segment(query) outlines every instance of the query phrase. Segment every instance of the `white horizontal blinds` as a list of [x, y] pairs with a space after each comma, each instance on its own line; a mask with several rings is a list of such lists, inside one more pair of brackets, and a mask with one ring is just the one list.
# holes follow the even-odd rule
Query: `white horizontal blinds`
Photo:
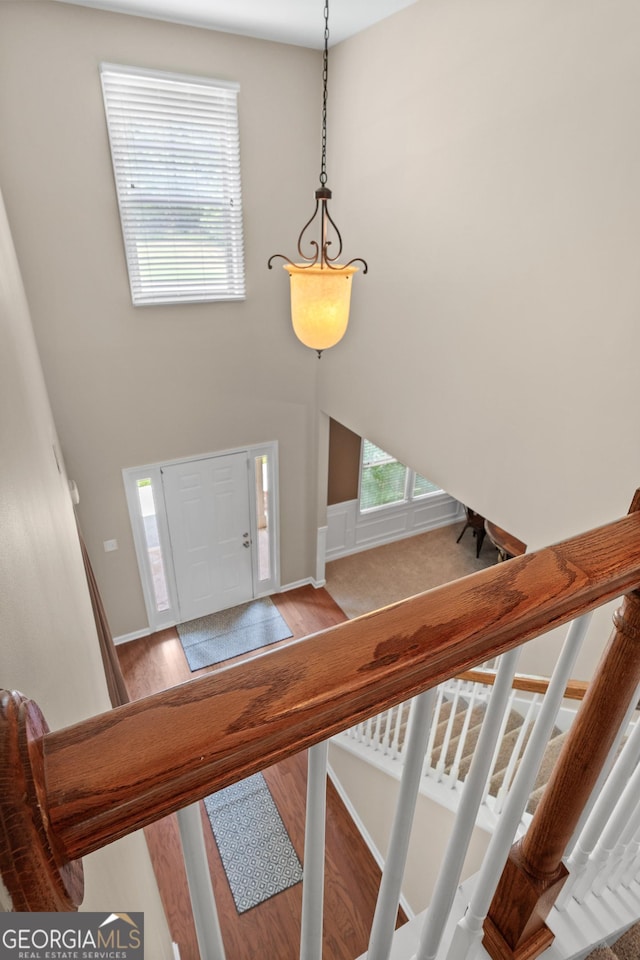
[[363, 511], [388, 504], [400, 502], [406, 500], [406, 484], [407, 468], [390, 455], [369, 441], [364, 438], [362, 450], [362, 464], [360, 494], [360, 510]]
[[238, 85], [203, 79], [104, 64], [100, 67], [107, 120], [133, 303], [144, 304], [243, 299], [245, 294], [237, 101]]

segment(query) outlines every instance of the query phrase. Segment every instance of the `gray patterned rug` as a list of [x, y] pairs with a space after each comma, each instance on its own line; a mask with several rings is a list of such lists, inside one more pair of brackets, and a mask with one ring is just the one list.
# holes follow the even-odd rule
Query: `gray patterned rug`
[[263, 647], [292, 636], [290, 629], [268, 596], [244, 604], [186, 622], [176, 626], [191, 672]]
[[300, 882], [303, 874], [302, 867], [262, 774], [258, 773], [204, 799], [205, 806], [238, 913], [242, 913]]

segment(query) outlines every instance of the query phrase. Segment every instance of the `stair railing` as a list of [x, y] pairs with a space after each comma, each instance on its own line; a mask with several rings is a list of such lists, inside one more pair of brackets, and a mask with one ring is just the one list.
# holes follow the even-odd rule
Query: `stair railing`
[[[439, 685], [423, 765], [423, 777], [441, 784], [459, 799], [461, 782], [465, 779], [460, 770], [460, 763], [473, 747], [468, 741], [468, 734], [473, 723], [474, 711], [478, 706], [485, 708], [492, 700], [492, 689], [496, 679], [496, 669], [471, 669]], [[511, 687], [508, 706], [505, 710], [485, 785], [482, 802], [492, 822], [501, 811], [528, 736], [550, 682], [549, 678], [515, 673]], [[353, 727], [341, 734], [337, 742], [349, 749], [354, 743], [371, 751], [375, 759], [380, 758], [386, 770], [398, 774], [405, 761], [404, 742], [412, 703], [406, 702]], [[497, 761], [503, 750], [503, 743], [508, 721], [515, 707], [521, 712], [522, 720], [506, 765], [501, 768], [502, 780], [494, 795], [492, 782], [497, 775]], [[587, 682], [569, 679], [562, 698], [580, 703], [587, 689]], [[527, 698], [516, 703], [517, 696], [524, 693]], [[438, 742], [438, 729], [445, 729]], [[396, 760], [400, 766], [394, 769]]]
[[[593, 680], [548, 790], [516, 855], [510, 854], [506, 865], [517, 872], [534, 864], [538, 879], [556, 881], [557, 865], [606, 758], [640, 680], [640, 515], [635, 511], [623, 519], [535, 553], [531, 553], [235, 665], [224, 667], [174, 688], [57, 731], [50, 731], [37, 705], [17, 693], [4, 693], [0, 718], [0, 872], [16, 910], [73, 910], [82, 899], [82, 856], [230, 784], [440, 684], [449, 677], [515, 649], [526, 640], [626, 593], [602, 670]], [[484, 927], [507, 941], [522, 903], [512, 900], [504, 876]], [[500, 821], [508, 819], [522, 775], [523, 763]], [[534, 926], [544, 925], [543, 910], [535, 902]], [[561, 700], [569, 675], [554, 682]], [[606, 704], [608, 690], [615, 689], [615, 707]], [[537, 943], [527, 945], [526, 957], [536, 956]], [[489, 857], [495, 870], [503, 854]], [[483, 764], [490, 749], [475, 757]], [[516, 956], [503, 951], [493, 956]]]
[[[493, 902], [494, 893], [512, 848], [512, 844], [527, 804], [562, 701], [564, 691], [589, 625], [589, 615], [584, 615], [574, 621], [567, 635], [552, 678], [517, 774], [489, 845], [470, 904], [464, 916], [457, 924], [446, 960], [464, 960], [473, 953], [483, 938], [488, 913]], [[485, 946], [493, 958], [494, 954], [485, 939]]]

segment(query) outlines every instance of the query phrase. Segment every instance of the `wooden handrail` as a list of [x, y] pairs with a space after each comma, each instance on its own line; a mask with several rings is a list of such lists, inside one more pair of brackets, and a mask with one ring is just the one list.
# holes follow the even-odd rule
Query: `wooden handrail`
[[[223, 666], [202, 677], [55, 732], [48, 732], [36, 705], [17, 696], [5, 696], [0, 721], [0, 760], [23, 763], [19, 774], [12, 770], [10, 776], [28, 784], [22, 793], [37, 801], [38, 809], [14, 810], [20, 789], [0, 798], [0, 867], [11, 895], [15, 874], [6, 866], [19, 857], [23, 874], [54, 862], [58, 868], [202, 797], [324, 739], [572, 618], [640, 585], [640, 514], [632, 514], [598, 529], [504, 563], [231, 666]], [[59, 909], [59, 899], [41, 899], [28, 909]], [[41, 843], [31, 868], [24, 850], [27, 836], [30, 847]]]
[[[534, 675], [516, 674], [513, 679], [512, 684], [513, 689], [536, 694], [545, 695], [550, 682], [548, 678]], [[496, 676], [496, 671], [475, 668], [457, 675], [456, 679], [487, 685], [494, 685]], [[567, 684], [564, 695], [565, 699], [581, 701], [584, 697], [589, 686], [588, 682], [573, 679]]]

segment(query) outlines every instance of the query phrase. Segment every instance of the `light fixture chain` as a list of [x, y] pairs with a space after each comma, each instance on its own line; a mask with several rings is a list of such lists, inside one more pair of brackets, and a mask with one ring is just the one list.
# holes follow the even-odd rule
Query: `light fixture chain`
[[327, 96], [328, 74], [328, 51], [329, 29], [328, 21], [329, 17], [329, 0], [325, 0], [324, 13], [324, 20], [325, 24], [324, 35], [323, 68], [323, 97], [322, 120], [322, 149], [320, 182], [323, 188], [327, 181], [326, 164], [327, 114]]

